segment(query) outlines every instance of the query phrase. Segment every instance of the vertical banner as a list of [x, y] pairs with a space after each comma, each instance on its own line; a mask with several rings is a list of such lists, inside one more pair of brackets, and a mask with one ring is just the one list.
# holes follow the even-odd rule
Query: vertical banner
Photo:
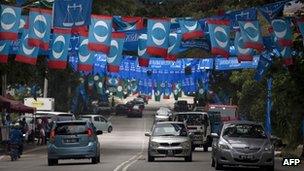
[[107, 53], [107, 71], [110, 72], [119, 72], [119, 69], [122, 59], [123, 43], [124, 45], [125, 34], [120, 32], [113, 32], [112, 35], [111, 45], [110, 50], [108, 55]]
[[103, 81], [103, 77], [102, 79], [99, 75], [95, 75], [94, 78], [95, 87], [97, 91], [97, 92], [99, 95], [103, 95], [104, 94], [103, 87], [104, 89]]
[[293, 45], [292, 36], [291, 23], [290, 18], [286, 18], [282, 19], [275, 19], [271, 21], [272, 28], [275, 36], [277, 39], [279, 45], [283, 47], [286, 46], [291, 46]]
[[55, 0], [54, 3], [53, 7], [54, 15], [53, 23], [54, 27], [68, 28], [75, 27], [85, 26], [90, 25], [90, 19], [92, 8], [92, 0]]
[[177, 59], [177, 54], [178, 54], [181, 43], [181, 34], [175, 33], [170, 33], [169, 38], [169, 44], [168, 53], [166, 57], [165, 56], [165, 60], [176, 61]]
[[237, 56], [239, 62], [244, 61], [252, 61], [253, 59], [253, 50], [249, 48], [245, 48], [243, 38], [241, 35], [242, 34], [238, 31], [237, 30], [235, 37], [234, 44]]
[[156, 82], [156, 86], [154, 88], [154, 93], [155, 101], [160, 101], [162, 93], [161, 88], [161, 83], [160, 82]]
[[0, 40], [0, 63], [7, 63], [8, 61], [8, 56], [10, 48], [12, 44], [12, 42], [7, 40]]
[[149, 65], [149, 60], [150, 56], [148, 55], [146, 50], [147, 48], [147, 34], [141, 34], [138, 39], [138, 56], [139, 56], [138, 60], [139, 66], [144, 67], [148, 67]]
[[38, 47], [44, 50], [48, 50], [49, 48], [50, 35], [51, 29], [52, 16], [52, 12], [53, 11], [44, 9], [36, 8], [31, 8], [29, 14], [29, 36], [28, 43], [29, 45], [34, 47]]
[[179, 21], [181, 31], [182, 35], [182, 39], [185, 40], [195, 39], [202, 38], [204, 35], [204, 33], [201, 27], [199, 22], [197, 20], [189, 19], [183, 19]]
[[170, 98], [172, 91], [172, 84], [168, 82], [166, 82], [166, 85], [164, 91], [163, 99], [170, 99]]
[[78, 71], [91, 71], [93, 70], [94, 58], [94, 53], [91, 52], [88, 48], [88, 33], [86, 32], [81, 32], [79, 36], [79, 41], [78, 60], [79, 58], [78, 65]]
[[39, 49], [36, 47], [31, 47], [28, 45], [29, 31], [28, 29], [23, 29], [21, 40], [21, 43], [19, 47], [18, 52], [16, 56], [15, 61], [30, 64], [35, 65], [36, 63]]
[[165, 58], [167, 55], [167, 50], [169, 46], [169, 42], [170, 24], [170, 20], [168, 19], [150, 19], [148, 20], [147, 29], [147, 36], [148, 34], [147, 41], [147, 53], [152, 56], [159, 56]]
[[24, 15], [22, 15], [20, 19], [19, 30], [19, 31], [17, 32], [22, 33], [23, 28], [24, 29], [28, 29], [29, 27], [29, 17]]
[[262, 35], [260, 29], [259, 21], [239, 21], [240, 28], [242, 37], [243, 37], [243, 40], [245, 48], [250, 48], [258, 50], [260, 52], [264, 50], [263, 40]]
[[283, 59], [284, 63], [284, 65], [288, 66], [293, 64], [292, 51], [291, 47], [283, 47], [279, 49], [280, 51], [280, 53]]
[[269, 78], [267, 81], [267, 108], [265, 120], [265, 130], [269, 136], [270, 135], [271, 135], [272, 130], [271, 125], [271, 118], [272, 102], [272, 78]]
[[70, 43], [71, 31], [70, 29], [66, 29], [54, 28], [53, 33], [52, 46], [51, 51], [49, 57], [48, 63], [48, 67], [52, 69], [65, 69], [67, 65], [68, 47], [69, 49]]
[[106, 54], [108, 54], [110, 50], [112, 33], [112, 16], [92, 15], [91, 20], [91, 24], [89, 27], [89, 45], [88, 45], [90, 50], [98, 52], [102, 52]]
[[0, 22], [0, 34], [1, 40], [10, 40], [14, 41], [18, 39], [18, 33], [21, 15], [21, 8], [17, 7], [10, 6], [4, 5], [1, 4], [0, 13], [1, 11]]
[[211, 44], [212, 47], [211, 52], [213, 55], [219, 55], [227, 58], [229, 57], [230, 41], [230, 20], [208, 19], [210, 20], [207, 21], [209, 29], [209, 33]]
[[255, 73], [254, 78], [256, 81], [260, 81], [266, 73], [266, 72], [271, 65], [272, 62], [270, 56], [265, 54], [261, 55], [260, 56], [260, 57], [258, 65]]

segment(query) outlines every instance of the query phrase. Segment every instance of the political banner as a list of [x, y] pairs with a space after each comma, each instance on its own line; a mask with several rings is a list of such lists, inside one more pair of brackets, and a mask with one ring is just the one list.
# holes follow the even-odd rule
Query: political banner
[[291, 46], [293, 45], [292, 36], [291, 23], [290, 18], [285, 18], [281, 19], [275, 19], [271, 21], [272, 28], [275, 36], [277, 39], [278, 44], [283, 47], [286, 46]]
[[304, 39], [304, 18], [301, 18], [297, 20], [297, 25], [299, 30], [301, 34], [303, 39]]
[[18, 34], [20, 22], [21, 14], [21, 9], [20, 7], [16, 7], [4, 5], [1, 4], [0, 13], [1, 11], [0, 22], [0, 34], [1, 40], [10, 40], [14, 41], [18, 39]]
[[289, 0], [283, 0], [285, 1], [281, 1], [269, 4], [264, 5], [260, 7], [258, 7], [258, 8], [262, 15], [266, 18], [269, 23], [274, 19], [278, 17], [283, 10], [285, 5], [285, 3]]
[[123, 43], [124, 45], [125, 34], [120, 32], [113, 32], [112, 35], [111, 45], [109, 53], [107, 55], [107, 71], [110, 72], [119, 72], [119, 67], [121, 63], [122, 59]]
[[19, 31], [17, 32], [22, 33], [23, 28], [24, 29], [28, 29], [29, 27], [29, 17], [24, 15], [22, 15], [20, 19], [19, 30]]
[[263, 77], [267, 71], [270, 66], [271, 66], [271, 61], [272, 63], [270, 56], [265, 54], [261, 54], [263, 55], [260, 55], [260, 57], [257, 68], [255, 73], [254, 78], [256, 81], [260, 81]]
[[148, 34], [147, 41], [147, 53], [152, 56], [159, 56], [165, 58], [167, 55], [167, 50], [169, 46], [170, 23], [171, 22], [167, 19], [150, 19], [148, 20], [147, 29], [147, 36]]
[[95, 54], [91, 52], [88, 48], [88, 33], [86, 32], [82, 32], [81, 34], [80, 32], [79, 39], [78, 56], [78, 65], [77, 70], [80, 71], [91, 71], [93, 70], [93, 66], [95, 58]]
[[244, 47], [246, 48], [250, 48], [255, 49], [260, 52], [264, 50], [263, 40], [261, 32], [260, 27], [259, 21], [255, 20], [256, 21], [240, 21], [238, 22], [240, 27], [241, 33], [242, 39], [243, 37]]
[[147, 34], [141, 34], [138, 39], [138, 62], [139, 66], [144, 67], [148, 67], [149, 65], [149, 60], [150, 56], [147, 53], [147, 45], [146, 47], [147, 43]]
[[253, 59], [253, 50], [249, 48], [245, 48], [244, 42], [240, 32], [238, 31], [237, 31], [235, 36], [234, 45], [236, 51], [237, 57], [239, 62], [246, 61], [252, 61]]
[[167, 55], [165, 58], [165, 60], [174, 61], [178, 60], [177, 59], [177, 55], [179, 52], [180, 47], [181, 43], [181, 34], [177, 33], [170, 33], [169, 38], [169, 46], [168, 50]]
[[163, 99], [170, 99], [170, 98], [172, 91], [172, 84], [170, 82], [166, 82], [166, 87], [165, 85], [164, 92]]
[[195, 39], [202, 38], [204, 35], [204, 33], [201, 27], [199, 22], [197, 20], [191, 19], [183, 19], [179, 20], [179, 21], [181, 32], [183, 41], [184, 40]]
[[113, 23], [116, 31], [122, 31], [137, 30], [144, 29], [144, 21], [142, 17], [134, 17], [124, 16], [126, 17], [118, 16], [114, 16], [113, 19]]
[[225, 16], [231, 20], [231, 24], [234, 29], [238, 29], [239, 27], [238, 21], [258, 20], [257, 19], [257, 12], [256, 8], [248, 8], [250, 9], [246, 9], [237, 11], [233, 11], [225, 14]]
[[283, 48], [279, 49], [282, 59], [283, 57], [284, 65], [288, 66], [293, 64], [292, 51], [291, 47], [281, 47]]
[[230, 57], [229, 59], [221, 58], [216, 58], [215, 61], [215, 70], [227, 70], [244, 69], [253, 69], [257, 68], [257, 67], [259, 60], [259, 56], [254, 56], [252, 61], [247, 61], [239, 62], [237, 58], [235, 57]]
[[70, 45], [71, 30], [70, 29], [66, 29], [54, 28], [53, 31], [53, 38], [51, 51], [49, 55], [48, 63], [48, 67], [52, 69], [65, 69], [67, 66], [68, 53], [68, 49]]
[[91, 24], [89, 27], [89, 45], [88, 45], [90, 50], [98, 52], [102, 52], [106, 54], [108, 54], [110, 50], [112, 34], [112, 16], [92, 15], [91, 18]]
[[8, 61], [8, 56], [10, 48], [10, 47], [12, 44], [12, 42], [8, 40], [0, 40], [0, 63], [7, 63]]
[[104, 78], [100, 77], [98, 74], [94, 76], [94, 84], [98, 94], [102, 95], [103, 93], [104, 95], [104, 90], [103, 79]]
[[161, 85], [160, 84], [162, 83], [158, 82], [157, 82], [155, 87], [154, 88], [154, 95], [155, 101], [160, 101], [162, 93], [161, 89]]
[[230, 21], [228, 20], [210, 19], [206, 22], [208, 22], [209, 30], [209, 34], [212, 48], [211, 49], [211, 53], [214, 55], [219, 55], [227, 58], [229, 57], [230, 39]]
[[51, 28], [52, 16], [52, 12], [53, 11], [44, 9], [36, 8], [31, 8], [29, 14], [29, 37], [28, 42], [29, 46], [36, 47], [40, 48], [44, 50], [48, 50], [49, 48], [50, 36]]
[[29, 31], [28, 29], [23, 29], [21, 40], [21, 44], [20, 45], [16, 56], [15, 61], [30, 64], [35, 65], [36, 63], [39, 49], [36, 47], [31, 47], [28, 45]]
[[90, 25], [91, 14], [92, 8], [92, 0], [56, 0], [54, 1], [53, 10], [54, 11], [53, 26], [56, 27], [67, 28], [85, 26]]

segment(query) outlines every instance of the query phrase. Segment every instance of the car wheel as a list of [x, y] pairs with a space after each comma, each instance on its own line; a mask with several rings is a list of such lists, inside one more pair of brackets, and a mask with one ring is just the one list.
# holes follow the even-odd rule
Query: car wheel
[[211, 167], [215, 167], [215, 162], [213, 158], [212, 157]]
[[155, 158], [148, 153], [148, 162], [152, 162], [156, 159]]
[[56, 159], [48, 159], [48, 166], [50, 166], [57, 165], [58, 164], [58, 160]]
[[98, 157], [92, 157], [91, 160], [92, 164], [97, 164], [98, 162]]
[[218, 161], [215, 161], [215, 169], [218, 170], [223, 170], [223, 165], [218, 163]]
[[188, 162], [192, 162], [192, 152], [190, 155], [185, 157], [185, 161]]
[[108, 133], [111, 133], [113, 129], [112, 125], [111, 127], [110, 125], [108, 128]]

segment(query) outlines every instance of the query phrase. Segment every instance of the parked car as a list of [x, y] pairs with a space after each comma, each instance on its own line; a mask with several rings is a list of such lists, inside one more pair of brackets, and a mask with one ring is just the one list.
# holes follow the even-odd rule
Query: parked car
[[149, 136], [148, 155], [148, 162], [151, 162], [155, 160], [155, 158], [162, 157], [182, 157], [186, 160], [184, 161], [190, 162], [192, 161], [191, 140], [189, 134], [185, 125], [181, 122], [156, 122], [153, 126], [152, 128], [152, 132], [149, 132], [145, 133], [145, 136]]
[[196, 147], [203, 147], [204, 151], [208, 151], [208, 147], [211, 147], [212, 144], [211, 131], [210, 123], [208, 115], [206, 112], [176, 112], [178, 113], [174, 113], [173, 120], [176, 121], [183, 122], [186, 124], [188, 131], [194, 134], [191, 136], [192, 140], [192, 150], [195, 150]]
[[64, 121], [75, 120], [75, 118], [74, 114], [66, 112], [50, 111], [38, 111], [37, 110], [36, 115], [43, 116], [43, 115], [47, 116], [51, 116], [52, 121], [56, 121], [54, 122], [60, 121]]
[[231, 121], [224, 124], [219, 135], [216, 133], [211, 133], [214, 140], [212, 147], [212, 166], [217, 170], [223, 169], [224, 166], [255, 166], [260, 167], [268, 171], [274, 170], [274, 148], [272, 143], [270, 137], [266, 134], [262, 125], [254, 122], [244, 121]]
[[165, 107], [160, 107], [157, 111], [155, 115], [155, 120], [156, 122], [161, 121], [168, 121], [172, 119], [172, 113], [170, 109]]
[[187, 101], [185, 100], [180, 100], [174, 103], [174, 111], [179, 112], [185, 112], [189, 110]]
[[132, 108], [131, 112], [128, 112], [127, 117], [142, 117], [143, 115], [143, 109], [139, 106], [141, 105], [134, 105]]
[[92, 163], [96, 164], [96, 163], [100, 162], [100, 144], [98, 140], [97, 135], [102, 134], [102, 131], [99, 130], [97, 131], [92, 123], [87, 121], [79, 121], [75, 120], [73, 121], [66, 121], [56, 122], [53, 127], [51, 132], [50, 139], [47, 147], [48, 155], [48, 164], [49, 166], [53, 165], [57, 165], [59, 159], [77, 159], [90, 158]]
[[135, 105], [139, 105], [140, 108], [143, 109], [145, 108], [145, 104], [143, 100], [144, 99], [138, 98], [134, 98], [136, 99], [133, 99], [132, 103]]
[[97, 130], [102, 130], [100, 131], [111, 133], [113, 129], [112, 124], [111, 122], [107, 120], [104, 116], [100, 115], [81, 115], [80, 118], [82, 120], [89, 121], [93, 123]]
[[132, 110], [125, 104], [117, 104], [115, 108], [115, 111], [116, 115], [128, 115], [126, 114]]

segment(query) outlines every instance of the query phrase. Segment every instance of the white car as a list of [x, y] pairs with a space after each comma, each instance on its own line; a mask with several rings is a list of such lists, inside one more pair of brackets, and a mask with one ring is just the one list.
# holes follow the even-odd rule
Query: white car
[[106, 119], [106, 118], [101, 115], [81, 115], [80, 118], [82, 120], [84, 120], [92, 122], [97, 130], [102, 130], [100, 131], [111, 133], [113, 129], [111, 122]]
[[156, 122], [161, 121], [169, 121], [172, 117], [172, 111], [168, 108], [164, 107], [160, 107], [159, 110], [158, 109], [155, 116], [155, 120]]

